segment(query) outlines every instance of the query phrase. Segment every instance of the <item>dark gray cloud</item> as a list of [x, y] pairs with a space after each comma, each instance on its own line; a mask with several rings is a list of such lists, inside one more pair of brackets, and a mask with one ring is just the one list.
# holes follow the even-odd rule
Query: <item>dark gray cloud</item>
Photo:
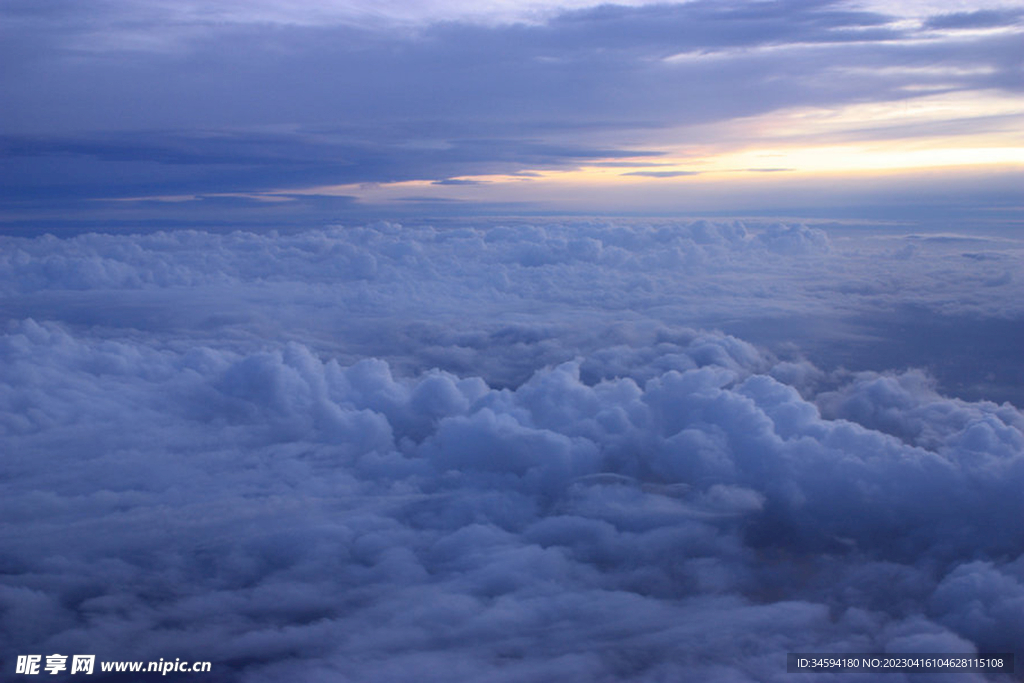
[[958, 12], [931, 16], [925, 23], [925, 27], [939, 29], [969, 29], [1007, 27], [1019, 24], [1024, 16], [1024, 11], [1017, 9], [985, 9], [967, 12]]
[[661, 50], [716, 49], [765, 45], [898, 39], [907, 36], [902, 31], [889, 27], [895, 16], [841, 8], [843, 4], [829, 1], [791, 0], [777, 3], [705, 2], [654, 5], [635, 8], [609, 5], [567, 13], [550, 22], [551, 32], [586, 45], [633, 49], [645, 44]]
[[655, 157], [660, 153], [638, 150], [598, 148], [549, 143], [520, 137], [448, 140], [442, 145], [416, 145], [384, 129], [350, 129], [266, 133], [258, 131], [217, 131], [195, 132], [150, 131], [63, 136], [8, 136], [0, 140], [0, 174], [9, 179], [0, 190], [0, 196], [10, 201], [33, 201], [40, 207], [79, 198], [104, 199], [197, 194], [251, 193], [304, 188], [328, 183], [333, 184], [406, 181], [467, 173], [513, 173], [524, 168], [564, 168], [595, 158], [644, 156]]

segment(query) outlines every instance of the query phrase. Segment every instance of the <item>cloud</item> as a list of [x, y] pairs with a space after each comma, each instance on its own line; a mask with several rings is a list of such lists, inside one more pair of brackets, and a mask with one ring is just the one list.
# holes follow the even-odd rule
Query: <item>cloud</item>
[[[979, 91], [1016, 91], [1020, 79], [1012, 56], [1018, 35], [943, 37], [889, 15], [852, 10], [837, 3], [710, 3], [591, 7], [549, 14], [531, 23], [453, 21], [396, 26], [391, 22], [330, 21], [333, 9], [316, 6], [317, 21], [281, 19], [289, 12], [276, 3], [262, 3], [247, 16], [232, 4], [219, 4], [205, 13], [191, 6], [178, 10], [114, 2], [88, 14], [62, 4], [6, 4], [0, 59], [7, 65], [0, 82], [9, 102], [2, 128], [4, 155], [0, 166], [5, 208], [40, 215], [60, 200], [66, 209], [113, 212], [112, 208], [68, 199], [260, 192], [403, 180], [442, 181], [466, 176], [575, 168], [585, 161], [629, 160], [680, 144], [679, 130], [803, 107], [834, 109], [854, 103], [903, 101], [911, 93], [937, 88], [976, 101]], [[991, 130], [1005, 136], [1007, 123], [978, 114], [968, 122], [940, 117], [923, 123], [948, 132]], [[727, 147], [749, 144], [733, 135], [716, 141]]]
[[432, 184], [439, 185], [452, 185], [456, 186], [465, 185], [476, 185], [483, 184], [483, 181], [473, 180], [469, 179], [448, 178], [446, 179], [433, 181]]
[[1021, 640], [1021, 488], [1024, 483], [1024, 415], [1012, 404], [950, 397], [929, 373], [876, 364], [871, 371], [815, 366], [795, 351], [784, 357], [727, 334], [689, 327], [718, 317], [778, 331], [796, 310], [817, 316], [824, 332], [795, 327], [789, 344], [845, 330], [850, 318], [912, 301], [938, 320], [1019, 320], [1014, 284], [985, 285], [994, 263], [1010, 268], [1021, 254], [999, 239], [866, 237], [800, 224], [577, 221], [551, 225], [463, 223], [411, 226], [384, 223], [288, 233], [199, 232], [3, 239], [0, 278], [5, 329], [0, 341], [0, 429], [6, 474], [0, 487], [1, 659], [24, 654], [94, 653], [104, 660], [208, 659], [218, 680], [545, 680], [555, 672], [573, 680], [782, 680], [787, 652], [1013, 651]]
[[[691, 368], [667, 371], [641, 383], [622, 377], [584, 384], [578, 362], [547, 368], [515, 390], [495, 390], [479, 379], [436, 372], [399, 379], [383, 361], [365, 360], [348, 367], [318, 358], [300, 344], [246, 356], [202, 346], [178, 353], [143, 344], [72, 336], [59, 326], [25, 321], [5, 335], [4, 428], [14, 478], [5, 484], [4, 517], [18, 523], [5, 534], [5, 657], [38, 650], [97, 652], [101, 657], [151, 659], [174, 657], [209, 660], [225, 680], [282, 680], [311, 671], [343, 671], [354, 679], [485, 677], [537, 679], [563, 667], [595, 677], [635, 678], [700, 671], [723, 680], [779, 672], [786, 650], [898, 651], [902, 648], [965, 651], [1013, 647], [1016, 612], [990, 599], [985, 627], [967, 615], [982, 589], [972, 575], [1003, 576], [999, 597], [1014, 596], [1015, 566], [1001, 559], [1021, 548], [1016, 491], [1024, 481], [1024, 438], [1019, 411], [969, 404], [962, 424], [918, 413], [938, 439], [923, 448], [845, 420], [826, 419], [792, 388], [755, 369], [768, 361], [746, 346], [746, 367], [710, 360], [741, 342], [710, 335], [683, 352]], [[894, 575], [913, 586], [892, 604]]]
[[[809, 225], [759, 222], [665, 221], [532, 223], [482, 221], [401, 226], [385, 223], [273, 234], [182, 231], [133, 236], [92, 234], [62, 240], [3, 238], [0, 272], [4, 317], [61, 320], [88, 328], [153, 330], [187, 343], [232, 339], [238, 350], [252, 350], [259, 340], [298, 341], [352, 363], [365, 356], [382, 357], [411, 374], [435, 367], [481, 376], [496, 386], [519, 385], [540, 367], [596, 352], [600, 347], [689, 343], [670, 330], [694, 327], [721, 328], [782, 352], [785, 344], [794, 344], [826, 366], [865, 370], [925, 366], [940, 378], [944, 389], [965, 397], [1019, 400], [1015, 343], [1023, 311], [1014, 272], [1021, 259], [1019, 245], [1001, 238], [972, 236], [857, 236]], [[977, 356], [960, 356], [956, 340], [969, 340]], [[636, 371], [620, 361], [619, 372]], [[985, 253], [986, 260], [962, 256]], [[258, 209], [273, 214], [277, 205]], [[651, 362], [637, 355], [632, 363]]]
[[[514, 172], [526, 168], [557, 168], [576, 164], [592, 158], [656, 156], [653, 152], [548, 144], [525, 140], [449, 140], [440, 147], [397, 138], [385, 130], [363, 131], [341, 128], [327, 131], [296, 130], [271, 133], [255, 130], [237, 130], [194, 133], [183, 131], [154, 131], [107, 134], [8, 136], [0, 139], [4, 153], [0, 171], [9, 178], [0, 195], [12, 203], [34, 202], [41, 207], [78, 198], [105, 200], [188, 194], [212, 198], [225, 193], [269, 193], [272, 197], [313, 186], [379, 182], [397, 182], [457, 174]], [[442, 177], [433, 182], [438, 185], [470, 185], [479, 181]]]
[[630, 176], [638, 176], [656, 178], [670, 178], [690, 176], [701, 174], [697, 171], [636, 171], [624, 173], [621, 175]]
[[1018, 9], [1006, 9], [1000, 10], [985, 9], [967, 12], [958, 12], [936, 15], [929, 18], [925, 23], [926, 28], [943, 29], [980, 29], [1012, 26], [1019, 23], [1024, 13]]
[[758, 236], [758, 240], [770, 251], [778, 253], [795, 254], [827, 253], [831, 247], [829, 238], [824, 231], [799, 225], [792, 225], [772, 224]]

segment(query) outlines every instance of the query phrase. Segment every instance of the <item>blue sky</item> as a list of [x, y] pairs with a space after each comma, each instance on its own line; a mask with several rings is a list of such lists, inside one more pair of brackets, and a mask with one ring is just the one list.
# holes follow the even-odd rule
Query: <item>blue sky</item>
[[1022, 75], [1024, 5], [1017, 3], [858, 3], [833, 1], [638, 3], [292, 3], [282, 2], [138, 3], [113, 0], [100, 3], [6, 1], [0, 7], [0, 89], [4, 114], [0, 119], [0, 220], [8, 233], [67, 223], [161, 225], [160, 221], [280, 224], [316, 222], [350, 214], [389, 218], [417, 213], [748, 214], [794, 211], [809, 215], [859, 213], [867, 217], [964, 213], [985, 205], [1002, 219], [1019, 220], [1021, 167], [1024, 162]]

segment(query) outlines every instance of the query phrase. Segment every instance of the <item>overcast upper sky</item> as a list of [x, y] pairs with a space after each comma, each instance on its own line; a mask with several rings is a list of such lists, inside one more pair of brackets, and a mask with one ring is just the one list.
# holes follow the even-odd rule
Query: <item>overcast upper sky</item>
[[875, 205], [909, 202], [927, 206], [937, 199], [1014, 210], [1024, 155], [1023, 3], [859, 3], [819, 0], [660, 3], [516, 2], [168, 2], [3, 0], [0, 4], [0, 194], [0, 219], [8, 232], [85, 217], [136, 222], [203, 216], [279, 222], [357, 208], [381, 217], [407, 209], [639, 213], [749, 212]]

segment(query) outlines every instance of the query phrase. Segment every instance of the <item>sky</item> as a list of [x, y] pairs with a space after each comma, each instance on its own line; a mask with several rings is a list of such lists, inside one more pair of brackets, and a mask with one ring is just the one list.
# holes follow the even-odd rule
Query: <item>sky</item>
[[[75, 682], [81, 675], [42, 669], [51, 656], [96, 655], [94, 681], [215, 681], [219, 683], [619, 683], [783, 683], [788, 653], [1015, 655], [1016, 674], [887, 672], [886, 681], [1018, 682], [1024, 657], [1024, 182], [1024, 6], [1019, 2], [696, 1], [681, 3], [205, 0], [0, 0], [0, 681], [33, 681], [26, 657], [39, 656], [44, 679]], [[209, 661], [211, 672], [140, 676], [103, 671], [104, 663]], [[864, 681], [864, 674], [835, 673], [828, 681]]]
[[331, 219], [481, 214], [784, 215], [872, 218], [960, 217], [982, 206], [995, 221], [1020, 221], [1020, 178], [1024, 155], [1023, 5], [1018, 2], [844, 2], [828, 0], [598, 4], [590, 2], [393, 3], [335, 2], [93, 2], [6, 0], [0, 6], [0, 106], [0, 227], [9, 234], [46, 230], [177, 224], [320, 224]]

